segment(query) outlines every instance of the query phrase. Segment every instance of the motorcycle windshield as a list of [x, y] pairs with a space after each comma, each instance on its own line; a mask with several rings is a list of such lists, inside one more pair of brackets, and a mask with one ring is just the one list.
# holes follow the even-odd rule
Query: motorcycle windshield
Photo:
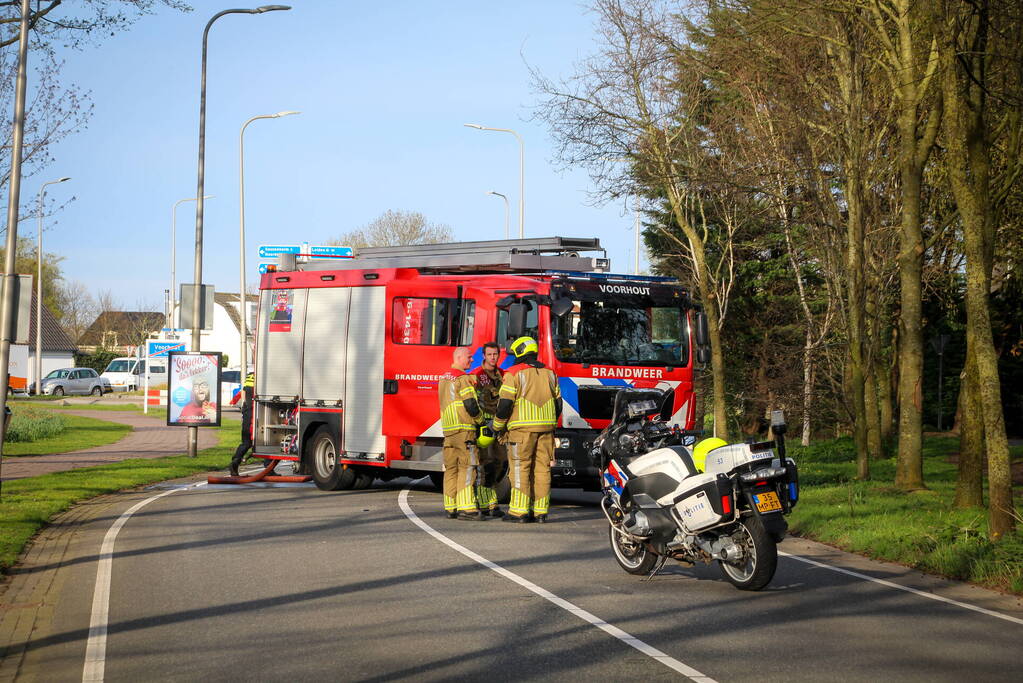
[[682, 367], [689, 365], [689, 352], [688, 333], [684, 308], [677, 303], [669, 305], [644, 296], [601, 296], [597, 293], [590, 296], [579, 296], [578, 292], [567, 293], [572, 299], [573, 306], [571, 311], [559, 317], [552, 314], [552, 339], [556, 356], [561, 362], [633, 366]]

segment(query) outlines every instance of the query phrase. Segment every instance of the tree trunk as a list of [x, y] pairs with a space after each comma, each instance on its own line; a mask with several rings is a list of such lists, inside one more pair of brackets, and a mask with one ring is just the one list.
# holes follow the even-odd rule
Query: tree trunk
[[954, 506], [958, 508], [983, 507], [983, 472], [982, 461], [984, 449], [982, 409], [978, 401], [976, 364], [972, 348], [968, 348], [966, 363], [962, 375], [959, 403], [961, 416], [958, 470]]
[[880, 430], [883, 453], [884, 457], [890, 457], [891, 453], [892, 437], [894, 429], [894, 420], [892, 398], [893, 373], [894, 369], [890, 359], [886, 358], [876, 376], [877, 382], [877, 394], [879, 399]]
[[[981, 7], [975, 13], [949, 19], [945, 25], [947, 33], [942, 45], [943, 75], [942, 83], [947, 109], [949, 176], [963, 226], [963, 239], [966, 271], [967, 349], [976, 371], [976, 382], [970, 389], [976, 393], [972, 400], [979, 405], [983, 423], [983, 439], [988, 463], [989, 537], [996, 541], [1016, 527], [1008, 445], [1002, 405], [997, 354], [993, 343], [989, 303], [994, 236], [990, 186], [991, 161], [986, 116], [986, 93], [989, 55], [985, 54], [988, 23], [987, 11]], [[959, 44], [969, 47], [960, 51]]]
[[880, 418], [878, 407], [877, 384], [877, 363], [870, 363], [865, 382], [865, 406], [867, 451], [870, 458], [877, 459], [883, 457], [883, 451], [881, 443]]

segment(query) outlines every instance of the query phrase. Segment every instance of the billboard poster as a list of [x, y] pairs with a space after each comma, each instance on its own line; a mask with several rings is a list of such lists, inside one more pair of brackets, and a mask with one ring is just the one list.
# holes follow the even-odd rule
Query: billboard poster
[[167, 425], [172, 426], [219, 426], [221, 421], [221, 406], [219, 405], [221, 352], [174, 352], [168, 353], [169, 358], [168, 379], [168, 402]]
[[290, 332], [291, 328], [293, 305], [293, 290], [276, 290], [271, 293], [272, 301], [272, 308], [268, 323], [270, 332]]

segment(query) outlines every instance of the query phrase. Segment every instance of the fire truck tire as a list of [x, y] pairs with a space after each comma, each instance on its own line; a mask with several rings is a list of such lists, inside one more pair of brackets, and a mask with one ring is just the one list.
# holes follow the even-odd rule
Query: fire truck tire
[[430, 472], [429, 477], [434, 487], [439, 491], [443, 491], [444, 479], [444, 475], [443, 471], [439, 472]]
[[369, 488], [375, 480], [374, 474], [364, 471], [356, 471], [354, 481], [352, 487], [353, 489], [358, 490]]
[[311, 441], [310, 459], [314, 482], [320, 490], [330, 491], [345, 490], [352, 488], [356, 479], [356, 475], [353, 469], [343, 467], [338, 461], [337, 455], [338, 451], [332, 432], [325, 424], [315, 432]]

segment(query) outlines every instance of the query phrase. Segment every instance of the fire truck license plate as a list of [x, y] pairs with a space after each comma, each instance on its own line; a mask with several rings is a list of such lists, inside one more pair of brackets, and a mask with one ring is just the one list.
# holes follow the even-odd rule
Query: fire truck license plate
[[767, 493], [754, 494], [754, 498], [758, 511], [762, 512], [769, 512], [783, 509], [776, 492], [765, 492]]

